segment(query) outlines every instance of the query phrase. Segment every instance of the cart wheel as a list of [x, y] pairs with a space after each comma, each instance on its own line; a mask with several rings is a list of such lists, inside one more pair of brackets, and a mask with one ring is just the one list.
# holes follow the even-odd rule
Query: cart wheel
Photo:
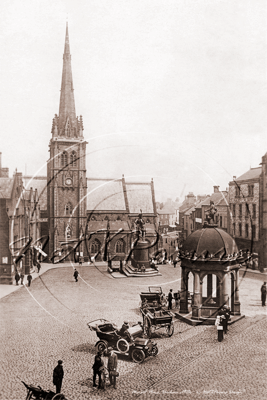
[[122, 338], [118, 340], [117, 344], [117, 348], [120, 353], [124, 353], [123, 354], [128, 352], [129, 348], [129, 343], [124, 339]]
[[174, 331], [174, 326], [173, 321], [170, 325], [166, 326], [166, 330], [169, 337], [171, 337], [173, 335]]
[[107, 349], [107, 345], [104, 341], [100, 341], [97, 345], [97, 347], [98, 351], [104, 353], [104, 351], [108, 350]]
[[144, 361], [145, 357], [145, 353], [140, 349], [133, 349], [132, 354], [132, 358], [135, 363], [142, 363]]
[[144, 322], [143, 327], [145, 335], [149, 338], [151, 334], [151, 331], [150, 322], [148, 318], [149, 317], [144, 317]]
[[157, 345], [154, 345], [152, 349], [151, 354], [152, 356], [156, 356], [158, 353], [158, 349]]

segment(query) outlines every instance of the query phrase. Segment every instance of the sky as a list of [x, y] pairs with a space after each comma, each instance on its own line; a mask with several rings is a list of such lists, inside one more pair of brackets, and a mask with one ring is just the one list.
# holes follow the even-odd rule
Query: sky
[[190, 192], [196, 194], [212, 194], [214, 184], [224, 191], [234, 176], [239, 176], [251, 168], [258, 167], [267, 150], [266, 119], [266, 2], [262, 0], [78, 0], [74, 1], [52, 0], [1, 0], [0, 47], [0, 106], [2, 167], [9, 167], [11, 177], [16, 167], [22, 173], [45, 175], [53, 116], [58, 115], [66, 23], [68, 19], [76, 113], [83, 116], [84, 136], [87, 141], [87, 177], [120, 178], [124, 174], [126, 180], [149, 181], [154, 178], [156, 200], [163, 201], [170, 197], [183, 199]]

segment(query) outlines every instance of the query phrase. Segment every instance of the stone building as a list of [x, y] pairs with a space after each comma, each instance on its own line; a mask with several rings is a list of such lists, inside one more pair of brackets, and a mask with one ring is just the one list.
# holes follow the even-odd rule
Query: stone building
[[15, 266], [14, 261], [20, 250], [26, 244], [31, 236], [32, 242], [36, 241], [40, 233], [38, 195], [36, 190], [31, 187], [27, 190], [24, 188], [22, 174], [16, 171], [10, 179], [9, 174], [9, 169], [1, 167], [1, 152], [0, 154], [0, 283], [12, 284], [15, 268], [22, 273], [29, 274], [32, 263], [32, 254], [30, 250], [26, 252], [24, 257]]
[[[157, 222], [157, 216], [155, 202], [154, 183], [126, 182], [124, 178], [120, 179], [102, 179], [86, 178], [86, 148], [87, 144], [83, 132], [83, 121], [81, 116], [76, 117], [68, 27], [67, 25], [63, 59], [63, 67], [59, 108], [59, 113], [54, 116], [52, 124], [52, 135], [49, 145], [50, 157], [47, 164], [47, 176], [23, 177], [24, 188], [32, 187], [37, 189], [40, 237], [50, 237], [47, 247], [42, 249], [48, 254], [50, 260], [54, 256], [58, 258], [67, 256], [66, 260], [76, 260], [78, 255], [85, 257], [98, 253], [97, 260], [103, 259], [103, 254], [107, 237], [115, 236], [108, 244], [109, 257], [114, 259], [121, 260], [125, 258], [130, 249], [134, 222], [141, 210], [146, 223], [146, 239], [148, 243], [154, 242]], [[83, 238], [79, 245], [73, 250], [81, 238]]]
[[229, 183], [229, 201], [230, 209], [229, 228], [229, 233], [234, 237], [239, 249], [249, 250], [253, 252], [259, 253], [260, 249], [260, 182], [262, 170], [262, 166], [256, 168], [252, 168], [242, 175]]

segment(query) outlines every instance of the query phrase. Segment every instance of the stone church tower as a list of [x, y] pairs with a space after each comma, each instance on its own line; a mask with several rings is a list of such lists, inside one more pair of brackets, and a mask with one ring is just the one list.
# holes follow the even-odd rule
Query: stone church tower
[[[49, 234], [49, 257], [51, 257], [56, 250], [61, 248], [61, 244], [70, 241], [70, 245], [67, 244], [63, 245], [66, 252], [75, 244], [75, 240], [79, 238], [81, 234], [85, 232], [86, 220], [86, 197], [87, 191], [86, 168], [86, 142], [83, 136], [83, 124], [82, 117], [76, 117], [73, 85], [71, 65], [71, 59], [69, 41], [68, 24], [66, 30], [65, 46], [63, 58], [63, 67], [60, 100], [59, 111], [59, 115], [54, 115], [52, 127], [52, 137], [49, 144], [50, 152], [50, 158], [47, 164], [47, 199]], [[84, 252], [84, 247], [82, 243], [77, 251]], [[70, 258], [73, 259], [73, 251]]]

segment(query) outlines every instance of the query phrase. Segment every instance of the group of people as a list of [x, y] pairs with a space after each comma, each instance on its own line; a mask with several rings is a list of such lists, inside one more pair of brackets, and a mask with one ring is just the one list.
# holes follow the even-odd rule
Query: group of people
[[[21, 285], [25, 284], [24, 283], [24, 278], [25, 276], [22, 271], [20, 274], [17, 270], [15, 276], [16, 285], [19, 285], [19, 281], [21, 281]], [[32, 275], [30, 274], [27, 275], [28, 286], [32, 285], [31, 284], [32, 279]]]
[[230, 312], [230, 307], [226, 305], [222, 307], [222, 308], [218, 313], [217, 318], [216, 316], [215, 326], [217, 327], [218, 337], [218, 341], [220, 342], [223, 340], [224, 336], [224, 334], [226, 334], [228, 330], [228, 325], [230, 318], [231, 313]]
[[[98, 375], [98, 389], [104, 389], [105, 391], [106, 381], [106, 376], [105, 372], [107, 369], [108, 373], [109, 379], [110, 384], [109, 385], [114, 387], [115, 390], [117, 388], [116, 383], [116, 379], [118, 375], [117, 368], [118, 361], [117, 354], [113, 351], [112, 347], [109, 347], [105, 353], [103, 353], [99, 351], [95, 357], [94, 363], [92, 369], [93, 367], [93, 387], [97, 387], [96, 382], [96, 378]], [[103, 358], [102, 360], [103, 355], [107, 355], [108, 357], [107, 367], [105, 367], [104, 362]]]

